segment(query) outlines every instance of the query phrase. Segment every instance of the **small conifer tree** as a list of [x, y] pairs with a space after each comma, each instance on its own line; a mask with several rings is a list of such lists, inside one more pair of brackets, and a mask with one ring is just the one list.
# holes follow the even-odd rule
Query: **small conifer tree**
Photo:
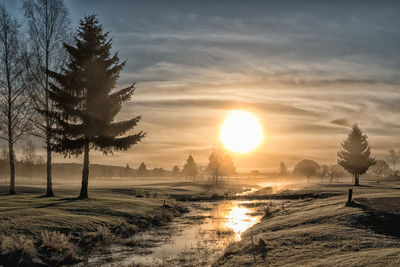
[[370, 147], [367, 140], [367, 137], [358, 126], [357, 124], [354, 124], [346, 140], [343, 141], [341, 145], [342, 147], [338, 152], [338, 164], [354, 176], [355, 186], [359, 186], [359, 176], [363, 174], [367, 171], [369, 167], [375, 164], [376, 162], [375, 158], [370, 157], [371, 152]]

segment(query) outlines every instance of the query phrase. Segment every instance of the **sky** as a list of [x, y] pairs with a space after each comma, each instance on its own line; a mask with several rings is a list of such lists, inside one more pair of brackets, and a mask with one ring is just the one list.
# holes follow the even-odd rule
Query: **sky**
[[[80, 18], [96, 12], [100, 22], [113, 39], [113, 49], [118, 52], [121, 59], [128, 60], [117, 85], [122, 87], [136, 81], [136, 91], [131, 101], [125, 104], [119, 118], [127, 119], [140, 114], [144, 116], [137, 130], [147, 131], [147, 138], [127, 152], [118, 152], [113, 156], [104, 157], [92, 152], [91, 163], [138, 166], [142, 160], [150, 167], [163, 167], [169, 169], [174, 165], [182, 166], [190, 153], [200, 165], [205, 165], [212, 148], [220, 145], [219, 128], [230, 109], [240, 109], [253, 112], [262, 124], [266, 140], [254, 151], [244, 155], [232, 154], [238, 170], [274, 170], [282, 160], [290, 167], [303, 158], [313, 159], [320, 163], [335, 163], [340, 143], [346, 136], [351, 125], [356, 121], [369, 137], [373, 156], [384, 159], [389, 148], [400, 149], [400, 15], [400, 3], [396, 1], [270, 1], [177, 1], [67, 0], [66, 4], [69, 10], [72, 27], [75, 31]], [[2, 0], [6, 7], [14, 14], [20, 13], [21, 1]], [[56, 160], [63, 161], [63, 156], [56, 156]]]

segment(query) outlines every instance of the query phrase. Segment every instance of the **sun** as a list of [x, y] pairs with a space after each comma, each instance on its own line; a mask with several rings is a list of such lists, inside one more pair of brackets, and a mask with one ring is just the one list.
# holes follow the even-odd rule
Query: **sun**
[[251, 151], [257, 148], [264, 138], [262, 128], [256, 116], [249, 112], [238, 110], [231, 110], [222, 125], [220, 131], [220, 139], [223, 144], [227, 149], [237, 153], [246, 153]]

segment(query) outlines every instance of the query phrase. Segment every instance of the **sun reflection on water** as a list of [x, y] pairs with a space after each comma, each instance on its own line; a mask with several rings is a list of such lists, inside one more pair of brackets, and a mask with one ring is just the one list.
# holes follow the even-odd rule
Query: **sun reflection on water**
[[251, 210], [245, 207], [240, 206], [240, 203], [234, 203], [236, 204], [232, 204], [232, 207], [225, 217], [225, 219], [224, 226], [233, 230], [236, 236], [236, 239], [239, 240], [241, 239], [241, 234], [250, 227], [257, 223], [260, 219], [260, 216], [251, 216], [250, 214]]
[[[248, 201], [237, 201], [227, 201], [196, 203], [191, 212], [179, 218], [173, 221], [176, 233], [174, 230], [166, 243], [163, 234], [158, 231], [150, 231], [149, 234], [147, 242], [157, 242], [158, 239], [163, 244], [154, 248], [152, 253], [143, 255], [135, 254], [131, 257], [127, 258], [124, 262], [130, 263], [134, 262], [154, 266], [163, 265], [165, 259], [174, 259], [181, 260], [189, 255], [189, 261], [192, 262], [192, 256], [196, 254], [195, 259], [204, 261], [206, 257], [209, 263], [221, 255], [227, 246], [236, 241], [241, 240], [241, 234], [260, 221], [263, 214], [263, 210], [266, 206], [271, 204], [271, 201], [254, 200]], [[124, 252], [120, 252], [119, 259]], [[202, 217], [205, 219], [198, 219]]]

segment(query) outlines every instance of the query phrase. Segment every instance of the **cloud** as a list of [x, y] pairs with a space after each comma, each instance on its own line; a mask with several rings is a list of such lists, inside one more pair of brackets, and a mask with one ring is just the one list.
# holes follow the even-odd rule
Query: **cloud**
[[[394, 143], [400, 131], [398, 123], [400, 119], [400, 60], [397, 53], [400, 43], [400, 5], [395, 1], [301, 1], [288, 3], [284, 1], [229, 1], [209, 1], [205, 4], [199, 1], [126, 1], [121, 0], [116, 3], [104, 0], [71, 0], [66, 2], [75, 25], [84, 14], [98, 13], [100, 21], [113, 38], [113, 49], [119, 52], [120, 58], [128, 60], [119, 80], [119, 85], [128, 84], [137, 80], [137, 89], [132, 101], [123, 106], [119, 119], [129, 118], [135, 114], [144, 114], [139, 128], [148, 132], [145, 140], [131, 151], [113, 158], [113, 163], [123, 159], [123, 165], [130, 161], [148, 161], [150, 165], [167, 167], [185, 159], [188, 153], [196, 153], [206, 161], [206, 150], [218, 141], [218, 125], [228, 109], [248, 109], [256, 113], [264, 124], [268, 138], [262, 152], [248, 160], [238, 159], [239, 168], [253, 163], [275, 166], [278, 160], [292, 162], [306, 156], [333, 162], [336, 156], [336, 148], [344, 134], [345, 128], [358, 121], [373, 142], [379, 139], [379, 150]], [[15, 9], [15, 1], [5, 0], [6, 5]]]
[[335, 119], [331, 121], [330, 122], [330, 123], [341, 126], [349, 127], [351, 126], [350, 122], [346, 119], [342, 118], [338, 118], [340, 119]]
[[220, 99], [200, 98], [194, 99], [187, 98], [183, 99], [169, 99], [147, 100], [137, 100], [131, 103], [132, 106], [140, 106], [150, 108], [162, 108], [160, 109], [177, 108], [181, 109], [188, 108], [193, 109], [197, 108], [210, 109], [220, 109], [224, 110], [239, 109], [255, 109], [264, 112], [270, 112], [274, 114], [283, 114], [295, 116], [310, 116], [314, 117], [319, 115], [318, 113], [288, 104], [276, 102], [252, 102], [234, 99]]

